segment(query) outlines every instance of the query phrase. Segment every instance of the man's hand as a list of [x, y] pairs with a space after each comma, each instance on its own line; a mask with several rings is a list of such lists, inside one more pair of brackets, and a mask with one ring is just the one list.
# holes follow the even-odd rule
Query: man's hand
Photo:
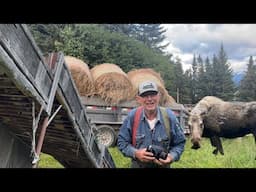
[[155, 156], [154, 158], [153, 153], [149, 152], [146, 151], [146, 148], [142, 148], [144, 149], [140, 149], [135, 152], [135, 158], [141, 161], [142, 162], [148, 162], [153, 161], [155, 160]]
[[167, 158], [165, 160], [160, 158], [159, 160], [157, 159], [156, 158], [153, 162], [159, 165], [163, 166], [164, 165], [171, 164], [173, 160], [172, 156], [169, 154], [168, 154]]

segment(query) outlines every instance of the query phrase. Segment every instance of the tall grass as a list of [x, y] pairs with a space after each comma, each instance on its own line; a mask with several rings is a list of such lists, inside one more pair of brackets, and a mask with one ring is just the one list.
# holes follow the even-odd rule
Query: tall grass
[[[179, 161], [173, 163], [170, 167], [177, 168], [256, 168], [256, 160], [254, 160], [256, 155], [256, 146], [254, 140], [254, 138], [251, 134], [250, 136], [246, 136], [242, 138], [232, 139], [222, 139], [221, 138], [224, 150], [224, 155], [219, 154], [217, 155], [211, 154], [214, 149], [211, 145], [209, 139], [203, 138], [202, 141], [202, 147], [197, 150], [191, 149], [191, 145], [190, 138], [187, 138], [187, 143], [186, 141], [185, 149]], [[113, 158], [117, 168], [130, 168], [130, 158], [125, 157], [120, 153], [116, 147], [114, 148], [108, 148]]]
[[[211, 154], [214, 149], [211, 145], [209, 139], [203, 138], [202, 141], [202, 146], [197, 150], [191, 149], [191, 145], [190, 138], [187, 138], [185, 149], [179, 161], [172, 164], [171, 167], [176, 168], [256, 168], [256, 159], [255, 161], [256, 153], [256, 147], [253, 136], [249, 135], [242, 138], [232, 139], [221, 139], [222, 141], [224, 151], [224, 155], [219, 154], [217, 155]], [[109, 149], [117, 168], [130, 168], [130, 158], [124, 157], [120, 151], [115, 147]], [[59, 163], [52, 157], [46, 154], [42, 154], [40, 157], [41, 159], [39, 164], [39, 168], [62, 168], [63, 166]]]

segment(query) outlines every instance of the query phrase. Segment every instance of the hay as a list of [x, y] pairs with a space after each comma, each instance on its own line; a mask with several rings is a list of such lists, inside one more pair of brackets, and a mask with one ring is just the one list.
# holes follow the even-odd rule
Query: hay
[[152, 69], [150, 68], [144, 68], [137, 70], [140, 71], [142, 73], [147, 73], [151, 74], [157, 78], [164, 87], [164, 84], [165, 86], [164, 81], [161, 76], [160, 73], [158, 73]]
[[168, 98], [170, 97], [166, 89], [165, 88], [163, 79], [162, 79], [160, 74], [156, 72], [152, 69], [147, 68], [145, 69], [141, 69], [129, 71], [127, 75], [133, 86], [132, 96], [134, 97], [136, 96], [138, 92], [138, 88], [139, 84], [143, 82], [148, 80], [153, 81], [158, 85], [158, 88], [161, 95], [161, 98], [159, 104], [162, 106], [166, 106], [169, 102], [176, 101], [172, 98], [173, 99]]
[[99, 95], [104, 101], [110, 105], [115, 105], [122, 101], [128, 100], [131, 98], [132, 86], [132, 85], [127, 76], [120, 67], [114, 64], [106, 63], [98, 65], [97, 65], [91, 69], [91, 73], [94, 80], [95, 89], [95, 93]]
[[75, 83], [78, 90], [81, 96], [89, 96], [93, 94], [94, 92], [94, 85], [92, 76], [90, 72], [90, 70], [87, 64], [81, 60], [71, 56], [65, 56], [64, 58], [67, 65], [70, 71]]
[[168, 101], [170, 104], [175, 103], [176, 103], [176, 101], [173, 97], [169, 95], [168, 100]]
[[174, 98], [172, 96], [168, 95], [167, 97], [166, 106], [170, 106], [175, 103], [176, 103], [176, 102]]

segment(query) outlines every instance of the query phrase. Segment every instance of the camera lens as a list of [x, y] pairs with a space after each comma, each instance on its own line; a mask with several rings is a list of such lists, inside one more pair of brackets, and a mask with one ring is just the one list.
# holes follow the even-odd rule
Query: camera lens
[[160, 158], [165, 160], [167, 158], [168, 154], [162, 147], [155, 145], [149, 145], [146, 150], [148, 152], [154, 153], [153, 154], [156, 159], [160, 159]]
[[161, 152], [159, 156], [160, 158], [165, 160], [167, 158], [168, 154], [169, 153], [163, 152]]

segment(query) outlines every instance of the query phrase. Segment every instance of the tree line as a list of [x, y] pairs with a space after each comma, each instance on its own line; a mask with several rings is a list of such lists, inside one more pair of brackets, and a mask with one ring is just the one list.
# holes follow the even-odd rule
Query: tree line
[[172, 54], [166, 52], [165, 49], [169, 43], [163, 43], [166, 38], [164, 34], [166, 30], [159, 24], [28, 24], [29, 27], [38, 45], [44, 54], [56, 51], [62, 51], [66, 55], [74, 56], [83, 60], [91, 68], [98, 64], [105, 63], [113, 63], [117, 65], [127, 72], [133, 69], [146, 68], [151, 68], [160, 73], [165, 82], [165, 86], [169, 93], [181, 103], [195, 103], [205, 96], [210, 95], [216, 96], [225, 100], [240, 100], [247, 101], [256, 99], [256, 68], [253, 63], [253, 57], [250, 58], [247, 71], [239, 86], [237, 88], [232, 80], [233, 72], [228, 61], [228, 57], [222, 44], [217, 55], [213, 55], [211, 59], [207, 57], [205, 60], [200, 55], [194, 55], [192, 67], [184, 72], [182, 68], [181, 60], [177, 57], [173, 58]]

